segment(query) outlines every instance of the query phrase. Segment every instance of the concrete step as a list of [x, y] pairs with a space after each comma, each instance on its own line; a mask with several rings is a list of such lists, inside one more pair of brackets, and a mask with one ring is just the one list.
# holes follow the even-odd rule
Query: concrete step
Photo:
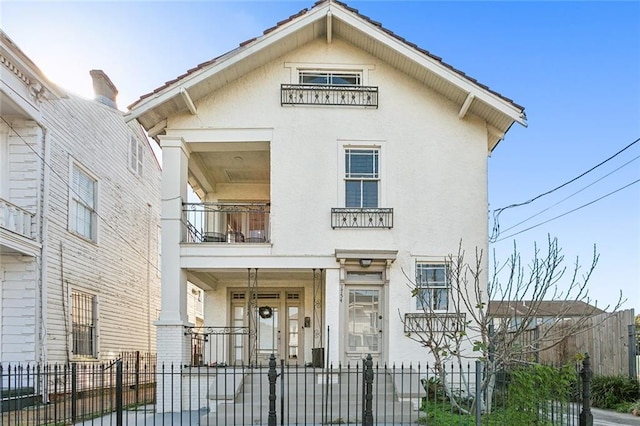
[[[328, 422], [361, 422], [363, 401], [362, 374], [333, 372], [303, 371], [296, 374], [285, 374], [283, 383], [280, 376], [276, 384], [276, 409], [278, 420], [284, 411], [285, 424], [319, 424]], [[269, 413], [269, 383], [264, 370], [258, 372], [245, 371], [241, 380], [227, 378], [227, 382], [234, 382], [238, 389], [219, 395], [217, 399], [210, 396], [210, 412], [201, 418], [201, 425], [234, 424], [266, 424]], [[412, 392], [398, 390], [397, 378], [381, 375], [374, 383], [372, 406], [378, 424], [399, 424], [415, 422], [418, 418], [419, 399], [409, 397]], [[226, 387], [213, 384], [209, 390], [220, 390]], [[218, 376], [218, 380], [224, 380], [224, 376]], [[236, 398], [228, 398], [232, 392]], [[284, 394], [284, 403], [280, 400]]]

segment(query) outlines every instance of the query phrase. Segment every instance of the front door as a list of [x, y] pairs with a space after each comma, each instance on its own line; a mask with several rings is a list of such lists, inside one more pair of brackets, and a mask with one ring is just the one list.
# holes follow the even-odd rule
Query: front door
[[346, 357], [348, 363], [359, 362], [369, 354], [371, 354], [375, 364], [383, 359], [383, 319], [382, 315], [384, 311], [382, 298], [383, 294], [382, 287], [348, 286], [347, 294], [346, 315], [347, 323], [346, 344]]
[[255, 339], [247, 348], [242, 348], [244, 340], [240, 338], [236, 338], [237, 345], [234, 349], [233, 354], [235, 361], [239, 363], [239, 356], [243, 355], [246, 363], [249, 356], [248, 347], [255, 348], [255, 353], [250, 355], [251, 360], [255, 360], [262, 365], [267, 363], [272, 352], [277, 359], [283, 359], [289, 363], [302, 362], [302, 348], [301, 323], [302, 307], [301, 303], [303, 299], [301, 290], [287, 290], [275, 289], [271, 291], [267, 289], [261, 290], [257, 294], [257, 307], [253, 313], [256, 322], [247, 321], [247, 316], [243, 314], [247, 308], [245, 301], [245, 292], [234, 292], [232, 299], [233, 325], [248, 324], [254, 323], [256, 328], [255, 333], [251, 333], [249, 337]]

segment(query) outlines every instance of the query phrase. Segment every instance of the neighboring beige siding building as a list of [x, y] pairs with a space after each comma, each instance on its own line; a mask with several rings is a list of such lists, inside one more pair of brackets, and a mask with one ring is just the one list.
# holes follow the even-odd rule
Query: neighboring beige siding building
[[[192, 361], [193, 349], [184, 328], [219, 340], [219, 327], [227, 327], [227, 340], [204, 353], [205, 364], [265, 362], [271, 353], [290, 362], [318, 364], [359, 361], [370, 352], [379, 363], [424, 360], [424, 349], [406, 337], [401, 319], [404, 314], [425, 312], [412, 295], [407, 276], [419, 276], [432, 309], [446, 315], [450, 310], [446, 256], [456, 252], [461, 239], [467, 252], [488, 248], [487, 157], [514, 123], [526, 124], [523, 108], [400, 38], [340, 2], [325, 0], [265, 31], [263, 35], [241, 44], [237, 49], [205, 63], [139, 99], [131, 107], [126, 119], [139, 122], [159, 143], [163, 151], [162, 222], [162, 304], [158, 326], [158, 360], [183, 365]], [[195, 329], [188, 320], [187, 281], [204, 290], [204, 328]], [[190, 205], [187, 199], [188, 183], [203, 202]]]
[[92, 70], [97, 100], [85, 100], [64, 92], [48, 81], [37, 67], [4, 33], [0, 32], [0, 256], [0, 362], [58, 362], [113, 359], [123, 351], [155, 351], [155, 328], [151, 325], [158, 315], [160, 292], [159, 264], [160, 168], [140, 126], [125, 123], [122, 112], [115, 108], [116, 89], [104, 73]]

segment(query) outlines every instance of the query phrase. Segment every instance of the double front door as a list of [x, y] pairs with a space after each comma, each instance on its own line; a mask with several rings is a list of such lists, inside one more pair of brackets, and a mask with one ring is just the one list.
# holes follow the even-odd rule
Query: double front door
[[[287, 362], [302, 362], [303, 350], [302, 322], [303, 318], [302, 299], [302, 290], [273, 290], [266, 289], [258, 291], [257, 298], [247, 304], [247, 292], [233, 292], [232, 297], [232, 322], [234, 327], [249, 327], [249, 335], [232, 337], [232, 359], [234, 363], [247, 362], [266, 364], [271, 354], [275, 355], [276, 359], [283, 359]], [[249, 316], [247, 310], [251, 311]]]

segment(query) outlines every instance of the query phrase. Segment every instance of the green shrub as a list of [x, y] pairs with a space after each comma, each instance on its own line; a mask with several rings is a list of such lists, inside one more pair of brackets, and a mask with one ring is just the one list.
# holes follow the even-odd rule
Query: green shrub
[[618, 406], [624, 403], [634, 402], [640, 398], [640, 383], [636, 380], [622, 376], [594, 376], [591, 381], [591, 387], [592, 405], [599, 408], [614, 409]]
[[567, 365], [559, 368], [545, 365], [534, 364], [515, 369], [510, 374], [508, 389], [508, 397], [507, 407], [510, 415], [518, 418], [511, 418], [513, 424], [527, 422], [536, 422], [541, 412], [545, 412], [548, 403], [554, 401], [566, 401], [570, 396], [575, 385], [577, 374], [573, 365]]

